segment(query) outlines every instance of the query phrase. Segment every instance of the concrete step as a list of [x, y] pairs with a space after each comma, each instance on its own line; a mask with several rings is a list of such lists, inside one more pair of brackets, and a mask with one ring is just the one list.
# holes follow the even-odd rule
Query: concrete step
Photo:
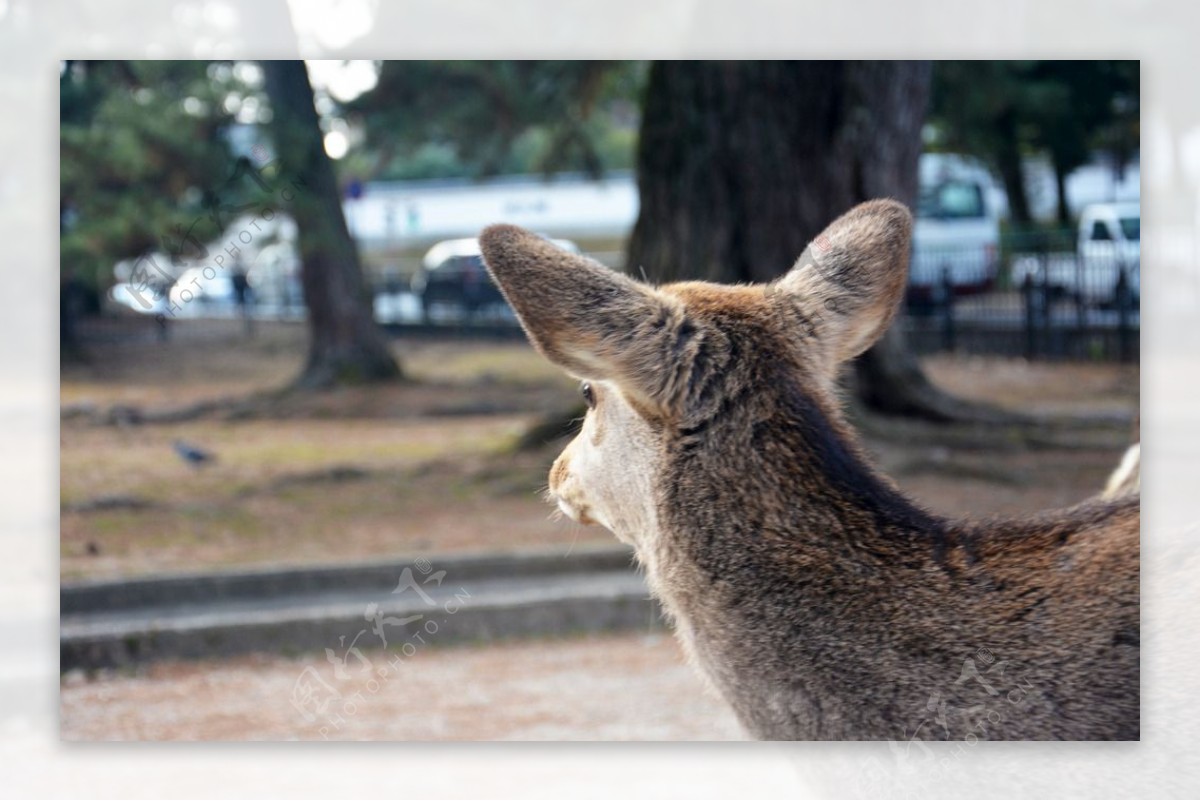
[[64, 616], [135, 608], [275, 597], [303, 594], [371, 589], [392, 590], [405, 567], [420, 571], [422, 564], [462, 580], [490, 577], [517, 577], [631, 569], [634, 557], [628, 548], [609, 546], [579, 547], [564, 555], [561, 551], [537, 550], [418, 557], [407, 560], [384, 560], [336, 565], [261, 569], [244, 569], [204, 573], [186, 573], [131, 579], [82, 581], [60, 585], [60, 614]]
[[640, 577], [632, 570], [629, 552], [612, 548], [583, 551], [568, 558], [556, 553], [499, 554], [401, 563], [276, 571], [245, 571], [120, 582], [99, 582], [64, 587], [60, 631], [60, 669], [115, 667], [157, 660], [221, 657], [254, 652], [294, 654], [327, 649], [342, 659], [350, 648], [380, 648], [407, 653], [428, 645], [487, 642], [508, 638], [624, 630], [647, 630], [661, 626], [659, 612]]

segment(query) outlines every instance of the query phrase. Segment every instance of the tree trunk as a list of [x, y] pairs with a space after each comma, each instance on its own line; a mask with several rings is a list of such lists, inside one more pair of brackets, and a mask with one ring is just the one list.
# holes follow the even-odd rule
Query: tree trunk
[[866, 407], [882, 414], [915, 418], [940, 423], [952, 422], [998, 424], [1024, 422], [1020, 416], [1002, 410], [965, 401], [942, 391], [930, 382], [907, 344], [900, 327], [894, 324], [878, 342], [855, 361], [855, 394]]
[[310, 82], [303, 61], [262, 61], [262, 65], [273, 114], [271, 125], [281, 167], [279, 178], [297, 226], [301, 263], [301, 281], [310, 332], [308, 360], [295, 385], [300, 388], [321, 388], [337, 384], [397, 379], [402, 373], [376, 323], [364, 284], [357, 249], [347, 230], [333, 168], [324, 150]]
[[1061, 160], [1052, 156], [1052, 164], [1054, 173], [1057, 199], [1057, 218], [1060, 225], [1064, 228], [1071, 228], [1071, 218], [1066, 193], [1066, 183], [1067, 171], [1062, 165]]
[[[765, 282], [786, 272], [806, 246], [827, 224], [854, 205], [871, 198], [892, 197], [912, 206], [916, 198], [921, 137], [932, 71], [929, 62], [655, 62], [650, 72], [637, 159], [641, 209], [629, 245], [628, 270], [658, 282], [689, 278], [726, 282]], [[905, 343], [901, 328], [893, 326], [881, 341], [857, 362], [857, 387], [863, 402], [880, 411], [939, 420], [978, 419], [969, 406], [941, 393], [928, 380]]]
[[1000, 118], [998, 125], [1000, 129], [1000, 143], [996, 158], [996, 165], [1006, 192], [1009, 206], [1010, 219], [1016, 226], [1028, 226], [1032, 221], [1025, 187], [1016, 126], [1016, 113], [1010, 111]]

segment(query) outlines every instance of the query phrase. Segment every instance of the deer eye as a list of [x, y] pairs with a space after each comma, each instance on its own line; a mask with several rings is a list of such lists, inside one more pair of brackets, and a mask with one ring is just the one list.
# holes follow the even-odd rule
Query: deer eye
[[591, 408], [595, 408], [596, 401], [594, 392], [592, 386], [587, 382], [583, 382], [581, 385], [581, 392], [588, 407]]

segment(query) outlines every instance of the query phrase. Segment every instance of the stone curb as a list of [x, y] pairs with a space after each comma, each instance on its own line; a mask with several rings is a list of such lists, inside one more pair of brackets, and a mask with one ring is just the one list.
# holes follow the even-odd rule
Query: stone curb
[[61, 586], [59, 614], [63, 616], [148, 607], [206, 603], [229, 600], [246, 600], [328, 592], [394, 588], [404, 568], [412, 568], [423, 558], [432, 570], [444, 570], [457, 580], [499, 577], [513, 578], [608, 570], [632, 570], [632, 551], [621, 547], [594, 546], [574, 549], [568, 555], [556, 550], [539, 550], [417, 557], [404, 561], [367, 562], [330, 566], [235, 570], [205, 573], [181, 574], [121, 580], [103, 580], [68, 583]]
[[[565, 558], [561, 553], [534, 552], [433, 558], [425, 565], [415, 562], [164, 577], [126, 582], [96, 582], [64, 586], [60, 636], [60, 671], [120, 667], [162, 660], [221, 658], [256, 652], [290, 655], [309, 653], [324, 663], [324, 650], [343, 655], [353, 642], [360, 648], [382, 648], [408, 655], [420, 647], [491, 642], [520, 637], [550, 637], [601, 632], [661, 629], [661, 613], [632, 565], [629, 551], [609, 547], [582, 550]], [[423, 591], [400, 592], [397, 581], [407, 567], [413, 580]]]

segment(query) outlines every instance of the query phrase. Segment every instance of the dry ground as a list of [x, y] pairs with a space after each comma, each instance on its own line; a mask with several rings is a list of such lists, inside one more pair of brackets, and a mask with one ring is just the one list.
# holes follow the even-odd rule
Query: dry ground
[[[344, 390], [300, 397], [257, 396], [282, 385], [301, 367], [304, 329], [296, 325], [262, 325], [251, 342], [242, 338], [237, 325], [212, 322], [177, 325], [168, 343], [109, 322], [93, 333], [87, 363], [65, 363], [62, 371], [61, 482], [61, 573], [67, 579], [257, 564], [353, 561], [448, 550], [501, 549], [612, 541], [604, 530], [551, 520], [540, 495], [553, 451], [515, 455], [510, 446], [531, 421], [577, 402], [577, 387], [522, 343], [401, 341], [395, 347], [412, 382], [392, 387]], [[1071, 504], [1098, 490], [1120, 455], [1120, 431], [1109, 448], [1040, 449], [951, 446], [917, 434], [871, 437], [866, 443], [897, 482], [927, 506], [946, 513], [1003, 514]], [[1067, 415], [1128, 413], [1138, 404], [1138, 368], [1101, 364], [1042, 364], [990, 358], [936, 357], [925, 361], [931, 378], [954, 393], [1018, 410]], [[170, 446], [177, 438], [215, 452], [217, 463], [197, 470], [180, 461]], [[179, 422], [139, 423], [135, 419], [177, 412]]]
[[[166, 344], [107, 325], [90, 344], [90, 362], [65, 364], [62, 372], [61, 481], [61, 571], [65, 579], [250, 565], [356, 561], [440, 551], [548, 547], [613, 541], [605, 531], [552, 520], [539, 495], [553, 451], [513, 453], [512, 444], [531, 422], [578, 401], [577, 387], [521, 343], [402, 341], [395, 346], [412, 381], [402, 385], [279, 398], [260, 394], [285, 383], [301, 366], [304, 332], [297, 326], [261, 326], [255, 341], [245, 342], [233, 324], [180, 325]], [[422, 649], [374, 689], [363, 680], [336, 688], [354, 704], [307, 721], [290, 702], [306, 666], [323, 667], [320, 655], [297, 658], [269, 655], [62, 677], [61, 732], [67, 740], [330, 739], [454, 740], [667, 739], [732, 739], [741, 736], [729, 710], [706, 693], [669, 636], [649, 634]], [[902, 487], [932, 509], [955, 514], [1013, 513], [1073, 503], [1095, 493], [1121, 454], [1119, 426], [1106, 447], [1029, 448], [1017, 443], [949, 442], [930, 429], [876, 422], [866, 444]], [[1075, 416], [1127, 414], [1138, 400], [1138, 369], [1102, 364], [1028, 364], [1021, 360], [936, 357], [924, 363], [933, 380], [959, 395], [1027, 412]], [[216, 464], [195, 470], [178, 459], [170, 445], [178, 438], [216, 453]], [[178, 412], [176, 422], [134, 422]]]
[[550, 642], [532, 641], [475, 648], [430, 648], [393, 663], [380, 651], [365, 654], [385, 677], [372, 683], [355, 677], [360, 665], [352, 661], [348, 679], [334, 688], [342, 697], [316, 712], [324, 693], [308, 708], [310, 720], [292, 704], [294, 688], [309, 664], [321, 671], [324, 660], [255, 656], [214, 663], [159, 664], [130, 673], [88, 679], [81, 674], [66, 675], [61, 686], [61, 737], [66, 740], [683, 740], [741, 740], [740, 731], [728, 707], [707, 692], [670, 635], [656, 634], [599, 637]]

